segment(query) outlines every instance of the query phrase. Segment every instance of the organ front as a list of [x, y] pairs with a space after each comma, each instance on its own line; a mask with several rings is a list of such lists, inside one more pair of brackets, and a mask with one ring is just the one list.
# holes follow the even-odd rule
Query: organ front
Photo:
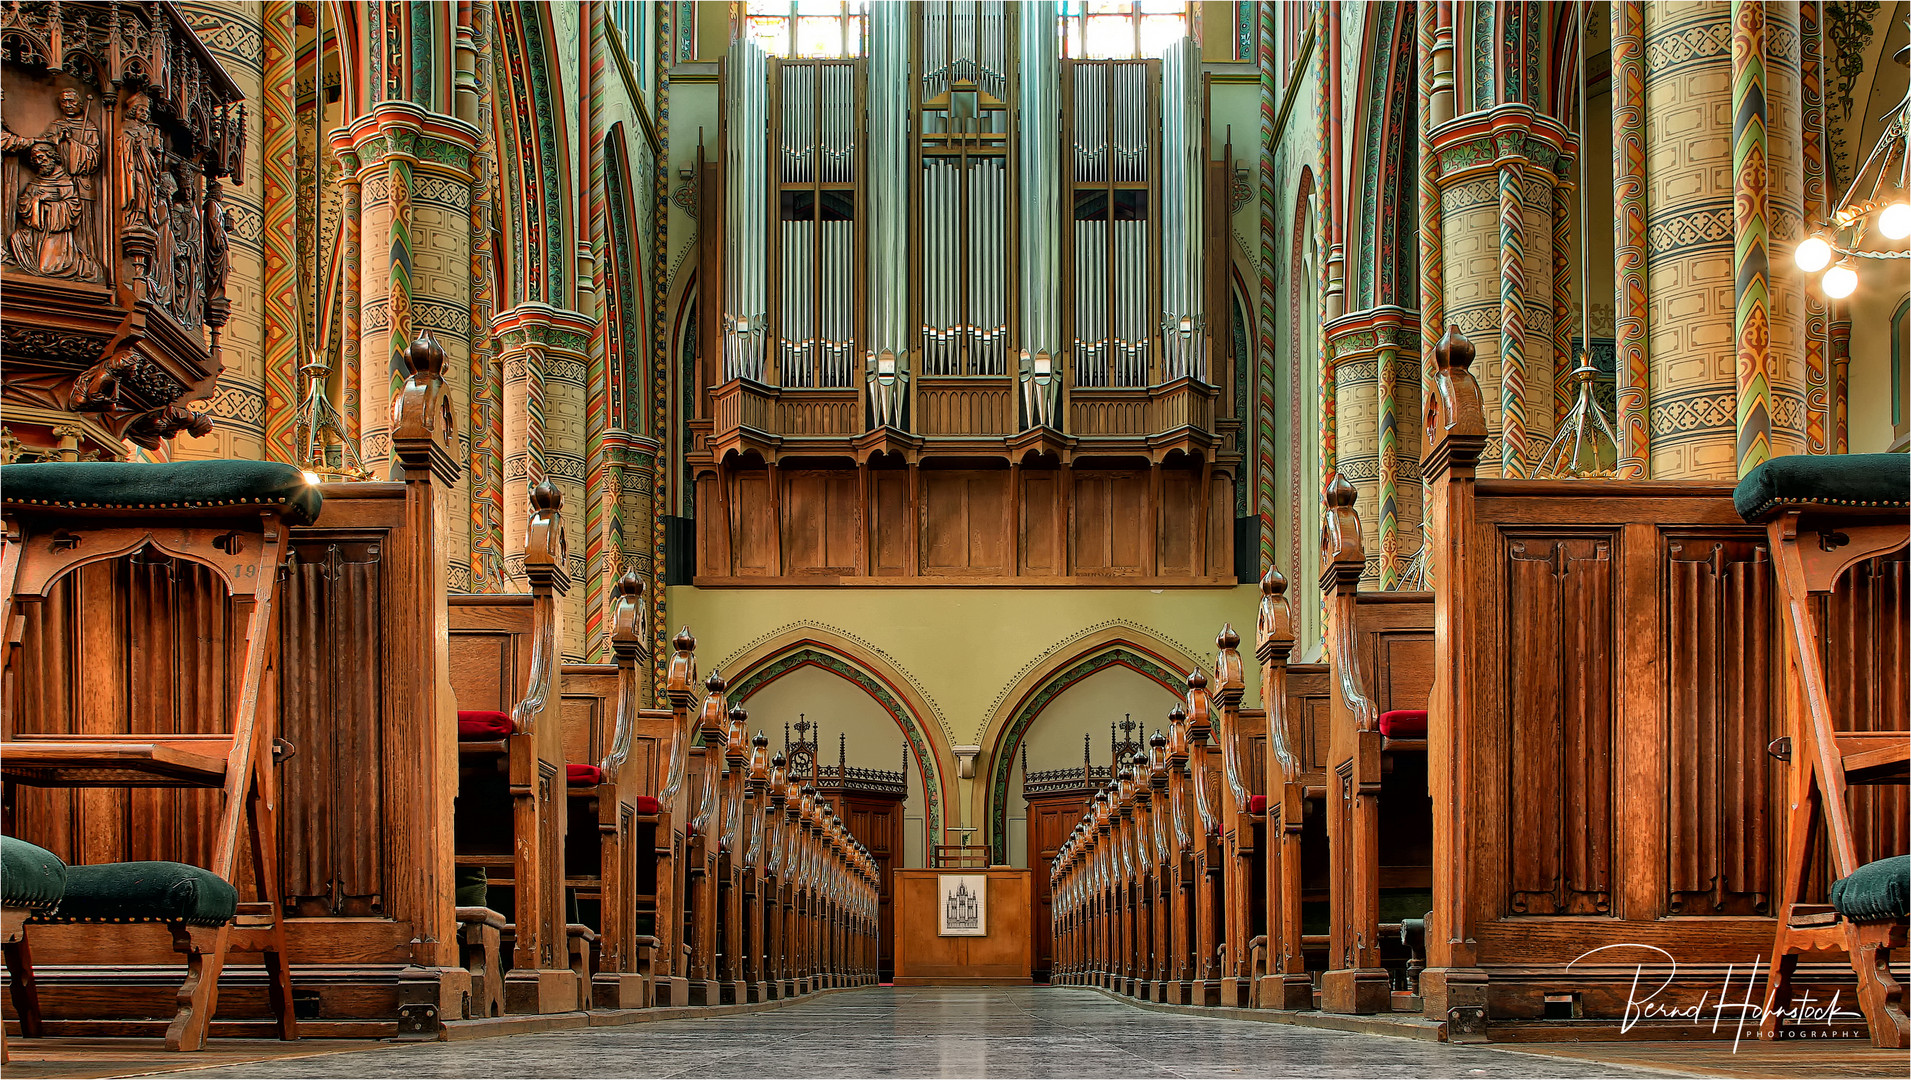
[[960, 2], [871, 6], [865, 57], [828, 60], [770, 58], [749, 38], [732, 43], [721, 65], [721, 130], [698, 164], [700, 317], [689, 463], [695, 482], [696, 584], [1109, 581], [1173, 584], [1233, 584], [1241, 422], [1228, 298], [1228, 199], [1232, 146], [1212, 136], [1199, 46], [1186, 36], [1146, 60], [1065, 59], [1050, 5]]

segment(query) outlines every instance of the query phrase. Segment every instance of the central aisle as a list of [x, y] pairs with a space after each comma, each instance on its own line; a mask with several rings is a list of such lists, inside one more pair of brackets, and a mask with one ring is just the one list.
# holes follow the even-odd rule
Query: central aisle
[[446, 1043], [401, 1045], [195, 1071], [194, 1077], [737, 1077], [1270, 1077], [1555, 1077], [1679, 1075], [1541, 1057], [1501, 1050], [1162, 1012], [1131, 1006], [1082, 988], [882, 988], [840, 993], [766, 1012]]

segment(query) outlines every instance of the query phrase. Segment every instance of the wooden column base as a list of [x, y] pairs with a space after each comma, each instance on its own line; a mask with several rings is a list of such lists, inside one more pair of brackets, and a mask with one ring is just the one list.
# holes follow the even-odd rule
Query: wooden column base
[[747, 1002], [752, 1003], [762, 1003], [772, 999], [769, 983], [761, 981], [746, 983]]
[[692, 980], [688, 987], [686, 1003], [695, 1006], [712, 1005], [722, 1003], [720, 984], [710, 980]]
[[1358, 969], [1334, 969], [1323, 973], [1321, 988], [1322, 998], [1321, 1011], [1345, 1014], [1368, 1014], [1389, 1012], [1391, 1008], [1391, 979], [1383, 968], [1362, 968]]
[[1261, 977], [1256, 988], [1257, 1006], [1261, 1008], [1289, 1010], [1312, 1009], [1312, 982], [1305, 974], [1297, 975], [1274, 975]]
[[601, 1009], [633, 1009], [649, 1007], [654, 1003], [647, 980], [642, 975], [633, 973], [600, 972], [593, 976], [591, 983], [591, 998], [593, 1007]]
[[1236, 1008], [1252, 1007], [1253, 1002], [1248, 992], [1251, 984], [1248, 980], [1230, 976], [1220, 980], [1220, 1004], [1224, 1007]]
[[1192, 996], [1192, 983], [1185, 981], [1170, 981], [1166, 986], [1166, 1003], [1178, 1005], [1190, 1004]]
[[1449, 1042], [1487, 1042], [1487, 974], [1479, 968], [1427, 968], [1421, 973], [1420, 988], [1424, 1014], [1429, 1019], [1442, 1020], [1448, 1025], [1447, 1038]]
[[1218, 980], [1208, 979], [1197, 980], [1190, 985], [1189, 998], [1186, 1004], [1206, 1006], [1218, 1006], [1220, 1002], [1220, 988]]
[[536, 1014], [578, 1011], [583, 1005], [581, 981], [574, 970], [514, 968], [504, 978], [506, 1012], [512, 1014]]
[[683, 977], [660, 977], [655, 982], [655, 1004], [661, 1007], [665, 1006], [678, 1007], [689, 1004], [689, 981]]

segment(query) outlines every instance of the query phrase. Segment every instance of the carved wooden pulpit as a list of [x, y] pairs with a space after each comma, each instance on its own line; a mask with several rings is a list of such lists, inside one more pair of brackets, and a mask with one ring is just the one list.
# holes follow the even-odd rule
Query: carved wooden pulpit
[[124, 457], [127, 439], [151, 450], [181, 431], [205, 435], [211, 420], [185, 403], [212, 398], [221, 368], [220, 333], [230, 314], [226, 290], [230, 220], [220, 181], [242, 179], [246, 119], [239, 90], [170, 3], [70, 3], [13, 3], [0, 10], [0, 87], [5, 95], [0, 125], [0, 347], [6, 358], [0, 456], [8, 461]]

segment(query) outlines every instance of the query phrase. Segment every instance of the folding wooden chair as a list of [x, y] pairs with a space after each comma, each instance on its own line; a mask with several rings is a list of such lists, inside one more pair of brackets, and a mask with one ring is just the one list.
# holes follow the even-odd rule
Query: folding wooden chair
[[[207, 731], [214, 718], [172, 715], [174, 702], [137, 701], [139, 687], [125, 685], [110, 704], [86, 706], [90, 716], [45, 714], [55, 695], [22, 695], [18, 714], [11, 696], [0, 724], [0, 771], [9, 785], [49, 788], [212, 788], [223, 794], [211, 825], [210, 867], [150, 861], [72, 868], [67, 896], [56, 913], [40, 918], [83, 923], [159, 922], [170, 926], [175, 949], [188, 957], [188, 971], [166, 1039], [169, 1050], [201, 1050], [216, 1003], [218, 977], [230, 950], [263, 952], [269, 996], [281, 1038], [296, 1039], [279, 884], [272, 722], [259, 716], [258, 697], [276, 642], [273, 596], [291, 528], [316, 518], [321, 494], [292, 466], [251, 460], [182, 463], [57, 463], [7, 466], [0, 474], [5, 524], [4, 556], [0, 563], [0, 627], [6, 628], [6, 678], [16, 687], [46, 679], [46, 660], [78, 650], [60, 634], [61, 623], [40, 617], [70, 574], [142, 553], [207, 568], [208, 600], [229, 605], [231, 625], [222, 662], [232, 711], [224, 731]], [[240, 905], [234, 887], [242, 841], [249, 841], [258, 900]], [[168, 627], [172, 611], [139, 611], [137, 627]], [[140, 645], [130, 637], [106, 645], [131, 651]], [[79, 678], [112, 679], [114, 673], [73, 672]]]
[[[1747, 521], [1767, 525], [1786, 625], [1791, 694], [1790, 805], [1786, 851], [1762, 1034], [1775, 1039], [1792, 998], [1792, 979], [1800, 957], [1844, 953], [1857, 977], [1859, 999], [1875, 1045], [1896, 1048], [1911, 1046], [1911, 1024], [1904, 1009], [1903, 989], [1889, 971], [1889, 953], [1907, 944], [1907, 879], [1911, 860], [1893, 857], [1860, 866], [1848, 797], [1852, 785], [1904, 784], [1911, 775], [1911, 730], [1858, 730], [1870, 717], [1839, 715], [1829, 694], [1818, 598], [1829, 597], [1857, 564], [1905, 549], [1911, 537], [1911, 460], [1902, 454], [1775, 457], [1746, 476], [1734, 493], [1735, 507]], [[1830, 904], [1804, 902], [1813, 843], [1822, 829], [1835, 883]], [[1879, 662], [1905, 670], [1902, 633], [1893, 652]]]

